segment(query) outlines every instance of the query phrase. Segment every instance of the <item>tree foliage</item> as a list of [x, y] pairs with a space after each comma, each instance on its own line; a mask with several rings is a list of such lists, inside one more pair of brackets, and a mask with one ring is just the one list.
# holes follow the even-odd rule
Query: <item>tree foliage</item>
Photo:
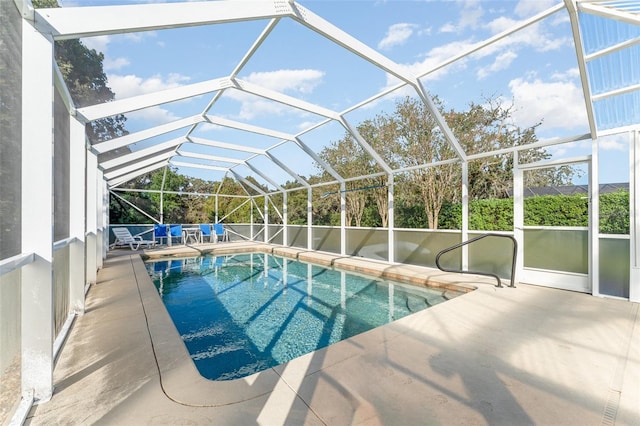
[[[57, 41], [55, 45], [55, 59], [76, 107], [82, 107], [111, 101], [115, 99], [115, 95], [108, 85], [107, 77], [103, 69], [104, 54], [93, 49], [89, 49], [78, 39]], [[87, 125], [86, 132], [92, 144], [129, 134], [125, 127], [126, 117], [122, 114], [97, 120]], [[32, 0], [34, 7], [39, 8], [54, 8], [59, 7], [57, 0]], [[130, 152], [126, 147], [101, 155], [99, 160], [105, 160]]]

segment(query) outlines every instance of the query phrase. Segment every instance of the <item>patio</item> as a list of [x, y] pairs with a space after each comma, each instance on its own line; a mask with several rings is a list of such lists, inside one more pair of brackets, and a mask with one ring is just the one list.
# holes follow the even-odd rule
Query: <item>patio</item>
[[[51, 402], [33, 407], [26, 424], [366, 424], [608, 424], [631, 425], [640, 423], [640, 318], [636, 304], [577, 293], [521, 284], [516, 288], [495, 288], [490, 279], [468, 276], [456, 276], [424, 268], [398, 266], [398, 273], [423, 274], [433, 282], [452, 282], [478, 287], [475, 291], [251, 377], [231, 382], [212, 382], [199, 377], [150, 280], [139, 255], [126, 250], [111, 252], [88, 294], [85, 314], [77, 318], [54, 371], [55, 390]], [[224, 244], [227, 250], [293, 250], [276, 246], [241, 243]], [[325, 253], [347, 264], [359, 261]]]

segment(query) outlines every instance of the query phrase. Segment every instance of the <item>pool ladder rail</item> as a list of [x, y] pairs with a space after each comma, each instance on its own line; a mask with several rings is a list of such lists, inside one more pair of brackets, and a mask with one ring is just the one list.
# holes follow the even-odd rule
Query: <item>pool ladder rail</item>
[[512, 267], [509, 287], [515, 288], [515, 277], [517, 253], [517, 241], [513, 236], [494, 233], [486, 233], [440, 251], [436, 256], [435, 261], [437, 268], [444, 272], [471, 274], [493, 277], [498, 281], [496, 287], [503, 287], [501, 279], [497, 274], [488, 272], [468, 270], [464, 270], [445, 268], [440, 265], [440, 257], [444, 254], [487, 237], [496, 237], [507, 238], [512, 241], [513, 245]]

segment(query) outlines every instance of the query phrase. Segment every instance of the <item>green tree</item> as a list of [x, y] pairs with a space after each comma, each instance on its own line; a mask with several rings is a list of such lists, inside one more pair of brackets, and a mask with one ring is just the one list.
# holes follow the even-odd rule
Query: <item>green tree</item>
[[[530, 127], [524, 129], [514, 124], [512, 118], [513, 106], [507, 106], [495, 97], [485, 99], [482, 104], [471, 103], [468, 110], [463, 112], [449, 111], [445, 116], [452, 131], [465, 151], [469, 155], [531, 144], [538, 141], [535, 130], [542, 123], [537, 123]], [[513, 154], [509, 153], [479, 158], [468, 163], [469, 179], [469, 199], [487, 199], [508, 197], [513, 185]], [[525, 174], [525, 187], [570, 185], [578, 170], [570, 166], [536, 170]], [[519, 151], [519, 164], [531, 163], [548, 159], [552, 157], [543, 147]]]
[[[116, 97], [108, 85], [107, 77], [103, 69], [104, 54], [87, 48], [79, 39], [57, 41], [55, 45], [55, 59], [61, 72], [70, 94], [76, 106], [81, 107], [112, 101]], [[94, 121], [87, 126], [86, 131], [91, 143], [96, 143], [129, 134], [125, 127], [126, 117], [121, 114], [112, 117], [108, 117]], [[57, 0], [32, 0], [34, 7], [39, 8], [54, 8], [59, 7]], [[130, 152], [129, 148], [123, 148], [102, 154], [98, 157], [102, 161]]]
[[629, 234], [630, 226], [629, 197], [629, 192], [621, 189], [615, 192], [600, 195], [600, 212], [599, 216], [600, 232], [607, 234]]
[[[351, 177], [364, 175], [368, 173], [370, 169], [368, 155], [358, 143], [354, 139], [352, 135], [347, 133], [340, 140], [333, 142], [319, 153], [319, 156], [335, 170], [341, 177]], [[355, 226], [360, 226], [363, 213], [366, 201], [366, 195], [361, 191], [355, 191], [361, 186], [362, 180], [356, 181], [349, 181], [345, 183], [346, 197], [346, 223], [348, 227], [355, 222]], [[334, 197], [339, 200], [339, 191]]]
[[[414, 171], [408, 174], [408, 185], [402, 186], [405, 200], [410, 199], [406, 191], [417, 192], [427, 217], [428, 229], [438, 229], [438, 216], [445, 200], [452, 200], [456, 198], [459, 191], [457, 183], [459, 179], [459, 165], [451, 163], [433, 167], [417, 168], [432, 163], [455, 158], [455, 152], [440, 130], [436, 121], [422, 101], [407, 97], [402, 101], [397, 103], [393, 117], [394, 137], [397, 147], [399, 165], [407, 167], [416, 167]], [[440, 106], [439, 100], [435, 99], [436, 105]]]

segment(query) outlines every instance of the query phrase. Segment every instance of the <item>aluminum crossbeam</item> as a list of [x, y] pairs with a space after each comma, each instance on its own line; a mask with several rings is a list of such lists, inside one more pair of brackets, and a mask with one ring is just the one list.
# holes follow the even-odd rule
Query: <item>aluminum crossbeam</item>
[[120, 156], [100, 163], [101, 168], [106, 171], [151, 155], [157, 152], [162, 152], [186, 142], [186, 138], [176, 138], [167, 142], [158, 144], [153, 146], [126, 154]]
[[227, 78], [216, 79], [197, 83], [141, 95], [81, 108], [77, 110], [78, 114], [84, 118], [86, 122], [90, 122], [99, 119], [125, 113], [130, 112], [179, 100], [186, 99], [217, 91], [231, 86], [231, 81]]
[[318, 106], [296, 98], [271, 90], [259, 86], [239, 79], [234, 79], [235, 87], [244, 92], [251, 93], [264, 98], [276, 101], [283, 104], [328, 118], [338, 120], [340, 115], [337, 112]]
[[184, 167], [202, 169], [208, 170], [212, 170], [224, 172], [228, 172], [229, 170], [228, 168], [224, 167], [209, 165], [202, 164], [198, 163], [192, 163], [186, 162], [176, 161], [172, 159], [169, 163], [177, 167]]
[[412, 83], [416, 77], [407, 73], [405, 70], [396, 63], [337, 27], [331, 24], [317, 15], [298, 4], [294, 3], [295, 14], [293, 18], [297, 21], [321, 35], [356, 55], [400, 79], [408, 83]]
[[141, 161], [128, 165], [108, 171], [104, 175], [107, 180], [111, 180], [120, 176], [136, 171], [153, 164], [156, 164], [160, 161], [166, 160], [174, 156], [175, 152], [172, 150], [165, 152]]
[[198, 115], [193, 116], [178, 120], [141, 131], [92, 145], [92, 149], [99, 154], [123, 147], [157, 136], [164, 134], [199, 123], [206, 121], [202, 116]]
[[107, 181], [107, 182], [110, 187], [115, 187], [138, 177], [147, 173], [155, 170], [165, 166], [169, 163], [166, 159], [157, 163], [149, 166], [132, 172], [128, 174], [117, 177]]
[[242, 2], [242, 7], [238, 7], [238, 2], [230, 0], [211, 2], [190, 2], [105, 6], [94, 6], [39, 9], [35, 10], [35, 23], [38, 31], [52, 35], [55, 40], [73, 39], [96, 36], [204, 25], [226, 23], [250, 20], [276, 18], [293, 14], [289, 3], [282, 1], [246, 0]]
[[246, 152], [257, 154], [264, 154], [266, 150], [262, 149], [256, 148], [235, 144], [210, 140], [197, 137], [189, 136], [186, 140], [192, 143], [202, 145], [231, 150]]
[[578, 9], [582, 12], [588, 13], [610, 19], [614, 19], [620, 21], [633, 25], [640, 25], [640, 14], [626, 11], [608, 6], [603, 6], [599, 4], [589, 3], [581, 1], [577, 3]]
[[244, 162], [245, 165], [250, 169], [260, 176], [266, 181], [270, 183], [273, 187], [277, 188], [280, 192], [285, 192], [284, 188], [268, 176], [254, 166], [252, 165], [248, 162]]
[[255, 191], [264, 196], [266, 196], [266, 194], [263, 190], [234, 171], [230, 170], [231, 172], [238, 181], [243, 183], [251, 188]]
[[307, 182], [287, 166], [283, 162], [278, 159], [271, 153], [267, 151], [265, 154], [270, 160], [280, 167], [302, 185], [307, 188], [311, 188], [308, 182]]
[[217, 156], [186, 151], [178, 150], [176, 153], [178, 156], [185, 157], [201, 159], [209, 161], [214, 161], [230, 163], [237, 164], [242, 164], [246, 163], [242, 160], [233, 158]]
[[214, 116], [206, 115], [207, 122], [221, 126], [249, 132], [280, 139], [295, 140], [294, 136], [286, 133], [260, 127]]

